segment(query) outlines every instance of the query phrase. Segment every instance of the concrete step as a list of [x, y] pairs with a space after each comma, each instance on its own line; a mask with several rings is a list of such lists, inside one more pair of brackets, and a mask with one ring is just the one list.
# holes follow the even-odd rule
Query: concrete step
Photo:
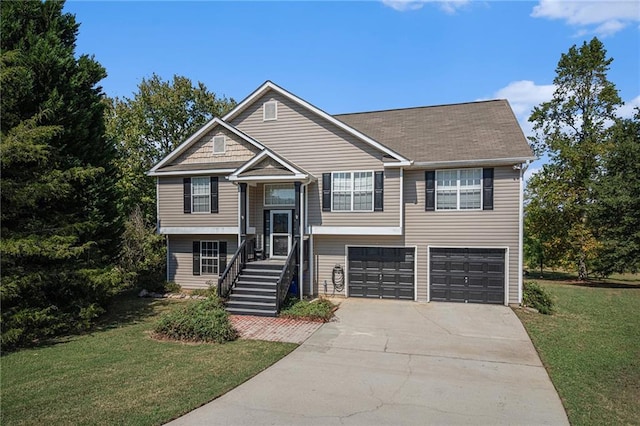
[[248, 294], [275, 295], [277, 290], [275, 286], [271, 286], [267, 287], [266, 286], [260, 287], [249, 287], [239, 286], [241, 287], [235, 286], [231, 294]]
[[266, 301], [259, 302], [229, 299], [226, 303], [227, 309], [234, 308], [241, 308], [263, 310], [275, 310], [276, 306], [276, 301], [273, 297], [271, 301], [265, 302]]

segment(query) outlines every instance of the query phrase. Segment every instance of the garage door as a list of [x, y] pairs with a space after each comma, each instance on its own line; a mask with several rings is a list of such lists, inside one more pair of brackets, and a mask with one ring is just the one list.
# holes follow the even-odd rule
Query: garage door
[[430, 248], [430, 300], [437, 301], [504, 304], [505, 278], [505, 249], [452, 248]]
[[414, 272], [415, 248], [367, 247], [348, 247], [348, 293], [349, 297], [385, 298], [414, 300]]

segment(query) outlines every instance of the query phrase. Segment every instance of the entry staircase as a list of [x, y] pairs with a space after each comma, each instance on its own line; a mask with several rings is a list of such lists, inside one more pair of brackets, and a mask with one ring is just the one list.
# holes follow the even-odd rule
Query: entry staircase
[[297, 241], [292, 246], [286, 260], [256, 260], [254, 248], [254, 241], [243, 241], [218, 280], [218, 294], [225, 302], [226, 308], [229, 313], [238, 315], [277, 316], [288, 292], [292, 282], [297, 275], [298, 267], [298, 258]]
[[245, 267], [238, 276], [235, 284], [231, 290], [226, 303], [226, 308], [229, 313], [243, 315], [272, 316], [277, 316], [277, 283], [285, 265], [285, 261], [266, 260], [262, 261], [256, 261], [247, 263]]

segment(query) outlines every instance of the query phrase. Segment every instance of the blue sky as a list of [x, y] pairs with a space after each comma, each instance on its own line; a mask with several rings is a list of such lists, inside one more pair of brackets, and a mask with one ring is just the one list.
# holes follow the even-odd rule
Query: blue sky
[[126, 2], [68, 1], [64, 10], [75, 14], [80, 25], [76, 52], [91, 54], [107, 69], [108, 77], [101, 83], [107, 95], [130, 97], [143, 77], [156, 73], [166, 80], [177, 74], [205, 83], [209, 89], [240, 101], [266, 80], [271, 80], [331, 114], [473, 101], [481, 99], [504, 98], [509, 100], [526, 133], [531, 130], [526, 120], [532, 107], [549, 98], [553, 91], [552, 82], [559, 57], [573, 45], [598, 36], [614, 60], [609, 75], [627, 104], [619, 113], [629, 117], [633, 105], [640, 105], [640, 1], [472, 1], [462, 0], [438, 2], [385, 0], [381, 1], [321, 2], [219, 2], [215, 1], [183, 2], [146, 1]]

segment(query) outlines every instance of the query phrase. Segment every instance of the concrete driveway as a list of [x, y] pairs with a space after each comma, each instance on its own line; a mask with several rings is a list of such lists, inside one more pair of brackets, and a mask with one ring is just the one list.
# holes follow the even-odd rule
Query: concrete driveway
[[569, 424], [558, 396], [525, 330], [511, 309], [503, 306], [438, 303], [424, 304], [383, 300], [346, 299], [341, 301], [336, 321], [324, 325], [294, 352], [242, 385], [210, 403], [174, 421], [172, 425], [249, 425], [262, 424], [279, 425], [468, 424]]

